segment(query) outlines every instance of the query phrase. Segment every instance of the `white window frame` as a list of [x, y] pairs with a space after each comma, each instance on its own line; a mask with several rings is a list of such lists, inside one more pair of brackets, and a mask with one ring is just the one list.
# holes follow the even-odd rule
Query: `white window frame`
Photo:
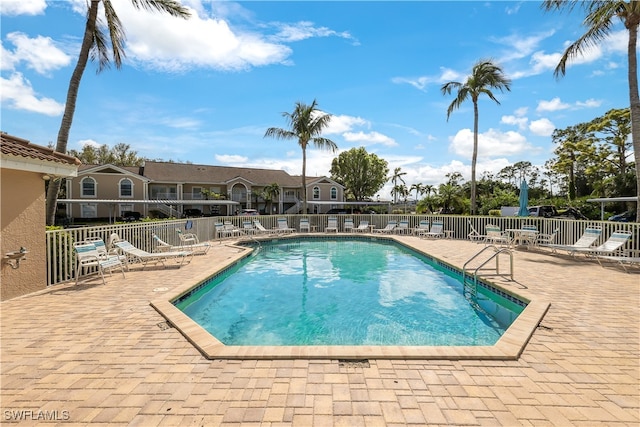
[[330, 190], [330, 199], [333, 200], [337, 200], [338, 198], [338, 191], [337, 187], [333, 186], [332, 186]]
[[202, 192], [203, 188], [204, 187], [192, 187], [191, 192], [192, 201], [193, 200], [200, 200], [204, 199]]
[[[97, 180], [89, 176], [85, 177], [83, 177], [80, 181], [80, 194], [82, 198], [96, 198], [97, 196], [97, 188], [98, 184]], [[94, 191], [94, 195], [89, 195], [85, 194], [84, 187], [84, 183], [89, 180], [92, 180], [94, 185], [93, 187]]]
[[95, 203], [81, 203], [80, 206], [80, 214], [81, 218], [97, 218], [97, 204]]
[[321, 190], [319, 186], [314, 186], [312, 190], [313, 200], [320, 200], [321, 198]]
[[[119, 181], [118, 186], [118, 190], [120, 199], [121, 198], [133, 198], [134, 196], [134, 181], [129, 178], [123, 178]], [[125, 181], [129, 181], [131, 184], [131, 194], [129, 195], [123, 195], [122, 192], [122, 183]]]

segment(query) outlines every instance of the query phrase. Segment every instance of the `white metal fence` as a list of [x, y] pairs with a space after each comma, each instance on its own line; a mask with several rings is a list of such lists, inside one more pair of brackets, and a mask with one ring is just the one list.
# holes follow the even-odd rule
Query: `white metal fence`
[[[218, 239], [215, 233], [215, 223], [229, 221], [241, 229], [244, 221], [258, 219], [266, 229], [277, 228], [277, 218], [286, 217], [289, 227], [299, 229], [300, 218], [309, 218], [311, 227], [318, 232], [324, 232], [329, 215], [273, 215], [271, 216], [251, 216], [211, 217], [151, 222], [144, 222], [71, 228], [46, 232], [47, 268], [48, 286], [74, 279], [75, 259], [73, 243], [91, 236], [101, 237], [107, 244], [111, 234], [115, 233], [135, 246], [151, 252], [155, 250], [152, 234], [156, 234], [164, 241], [170, 244], [179, 245], [179, 238], [176, 229], [196, 234], [201, 242]], [[483, 233], [487, 224], [498, 225], [502, 230], [520, 228], [525, 224], [535, 224], [541, 233], [551, 233], [556, 229], [560, 229], [555, 242], [561, 244], [572, 244], [580, 237], [587, 225], [600, 225], [603, 230], [602, 242], [614, 231], [623, 230], [632, 232], [633, 236], [626, 248], [640, 251], [640, 223], [621, 223], [609, 221], [594, 221], [538, 218], [532, 217], [500, 217], [478, 216], [391, 214], [393, 215], [330, 215], [338, 218], [338, 230], [343, 231], [345, 218], [352, 218], [356, 228], [362, 219], [367, 221], [376, 228], [384, 228], [390, 220], [408, 220], [410, 228], [416, 228], [421, 220], [443, 220], [445, 230], [450, 230], [452, 239], [467, 239], [472, 225], [478, 232]]]

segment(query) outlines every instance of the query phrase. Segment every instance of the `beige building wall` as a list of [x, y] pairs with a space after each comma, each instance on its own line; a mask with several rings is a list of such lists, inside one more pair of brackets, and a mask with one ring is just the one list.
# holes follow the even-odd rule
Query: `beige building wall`
[[0, 219], [1, 228], [0, 247], [2, 257], [9, 252], [18, 251], [22, 246], [28, 250], [25, 260], [20, 261], [19, 268], [14, 269], [3, 260], [1, 268], [0, 300], [5, 300], [46, 288], [45, 223], [45, 184], [40, 173], [28, 172], [2, 168], [0, 176], [0, 192], [1, 196]]
[[[95, 173], [80, 176], [72, 179], [70, 187], [70, 193], [66, 198], [73, 199], [86, 199], [87, 203], [92, 203], [92, 200], [105, 199], [122, 199], [122, 205], [126, 204], [126, 198], [120, 198], [120, 181], [126, 178], [132, 181], [133, 185], [133, 196], [128, 198], [134, 200], [141, 200], [146, 198], [144, 194], [144, 181], [136, 178], [130, 175], [118, 174]], [[96, 183], [96, 193], [95, 197], [82, 197], [81, 184], [84, 177], [90, 177], [94, 179]], [[102, 218], [109, 217], [111, 208], [115, 210], [111, 215], [119, 216], [119, 206], [112, 207], [104, 203], [97, 203], [97, 216]], [[73, 218], [81, 218], [81, 208], [79, 204], [73, 204], [71, 209]], [[139, 204], [133, 206], [133, 210], [142, 213], [143, 208]]]

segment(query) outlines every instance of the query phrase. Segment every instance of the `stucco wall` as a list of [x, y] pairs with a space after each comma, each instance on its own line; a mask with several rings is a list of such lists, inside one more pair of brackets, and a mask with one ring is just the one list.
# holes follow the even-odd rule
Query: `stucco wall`
[[8, 252], [18, 251], [22, 246], [29, 250], [26, 259], [21, 261], [18, 269], [13, 269], [3, 261], [1, 267], [0, 300], [5, 300], [46, 288], [45, 228], [45, 185], [40, 173], [26, 172], [2, 168], [0, 176], [0, 192], [1, 196], [0, 217], [1, 230], [0, 245], [0, 255], [4, 256]]

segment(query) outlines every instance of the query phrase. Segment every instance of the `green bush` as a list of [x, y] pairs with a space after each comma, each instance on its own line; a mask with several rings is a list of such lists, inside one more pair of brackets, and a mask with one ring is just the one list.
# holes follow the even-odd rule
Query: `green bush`
[[489, 210], [488, 215], [494, 217], [501, 217], [501, 210], [497, 209], [491, 209], [493, 210]]

